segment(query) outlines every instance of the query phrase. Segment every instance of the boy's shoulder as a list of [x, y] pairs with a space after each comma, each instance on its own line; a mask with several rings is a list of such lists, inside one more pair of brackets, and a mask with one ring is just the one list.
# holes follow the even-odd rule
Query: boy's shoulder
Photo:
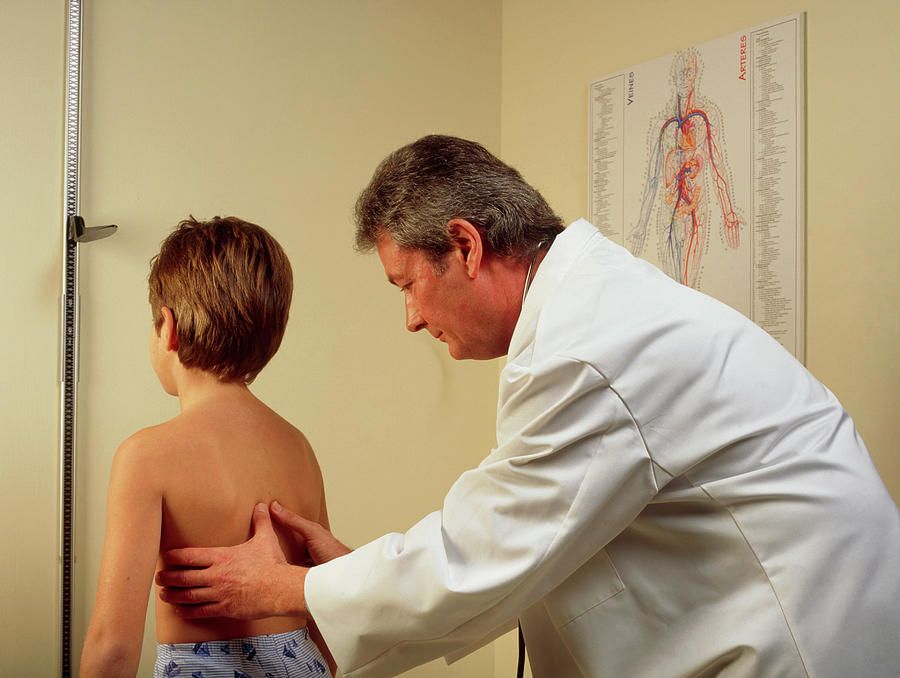
[[179, 432], [181, 427], [177, 417], [160, 424], [141, 429], [131, 435], [120, 444], [116, 452], [116, 460], [124, 461], [128, 460], [132, 462], [145, 461], [149, 462], [170, 454], [179, 447], [181, 436]]
[[112, 463], [110, 474], [110, 492], [117, 488], [118, 494], [156, 495], [162, 493], [165, 485], [165, 475], [166, 459], [171, 449], [172, 436], [169, 427], [164, 424], [141, 429], [125, 439], [116, 450]]

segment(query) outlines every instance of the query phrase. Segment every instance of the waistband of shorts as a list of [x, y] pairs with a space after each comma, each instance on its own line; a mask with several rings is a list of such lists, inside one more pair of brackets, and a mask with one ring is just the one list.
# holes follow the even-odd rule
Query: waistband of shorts
[[204, 644], [230, 654], [232, 651], [236, 654], [254, 649], [261, 650], [281, 650], [286, 644], [307, 642], [309, 635], [308, 627], [281, 633], [238, 638], [181, 643], [159, 643], [158, 647], [178, 651], [192, 651]]

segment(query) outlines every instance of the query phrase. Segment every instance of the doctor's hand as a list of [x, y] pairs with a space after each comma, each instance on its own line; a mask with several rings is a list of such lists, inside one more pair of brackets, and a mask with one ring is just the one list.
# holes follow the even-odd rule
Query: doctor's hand
[[299, 545], [305, 548], [308, 553], [313, 564], [318, 565], [350, 553], [352, 550], [336, 539], [329, 530], [317, 522], [305, 518], [281, 506], [276, 500], [270, 504], [271, 514], [279, 524], [293, 531]]
[[253, 536], [247, 542], [233, 547], [173, 549], [163, 554], [164, 568], [157, 573], [156, 582], [161, 588], [160, 599], [175, 606], [177, 616], [186, 619], [217, 617], [221, 616], [242, 619], [255, 619], [272, 616], [307, 616], [304, 592], [304, 583], [308, 569], [287, 563], [272, 525], [267, 505], [260, 503], [254, 509], [252, 520]]

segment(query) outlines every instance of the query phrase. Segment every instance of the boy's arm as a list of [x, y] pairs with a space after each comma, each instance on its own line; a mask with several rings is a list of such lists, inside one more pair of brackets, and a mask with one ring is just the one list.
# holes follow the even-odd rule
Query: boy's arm
[[161, 471], [152, 463], [153, 439], [144, 432], [138, 432], [119, 447], [113, 462], [108, 492], [105, 541], [95, 604], [81, 659], [81, 677], [88, 678], [99, 676], [135, 676], [139, 663], [147, 605], [160, 543], [162, 514], [162, 486], [159, 480]]
[[[313, 618], [309, 616], [307, 622], [311, 639], [321, 651], [329, 666], [332, 675], [336, 675], [337, 667], [336, 662], [324, 638], [315, 623]], [[330, 526], [327, 511], [325, 496], [324, 491], [322, 494], [319, 518], [319, 523], [325, 528], [330, 531]]]

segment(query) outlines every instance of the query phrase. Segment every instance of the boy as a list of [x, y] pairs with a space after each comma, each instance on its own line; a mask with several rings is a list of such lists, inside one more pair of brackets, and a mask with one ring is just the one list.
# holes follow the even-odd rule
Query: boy
[[[250, 535], [249, 517], [256, 503], [277, 500], [307, 517], [328, 526], [321, 473], [314, 454], [303, 434], [259, 401], [247, 387], [275, 353], [285, 330], [292, 293], [292, 274], [289, 261], [278, 243], [261, 227], [233, 218], [216, 218], [206, 223], [190, 219], [180, 223], [150, 264], [149, 295], [153, 318], [150, 336], [150, 359], [164, 391], [179, 398], [181, 413], [168, 422], [137, 432], [120, 446], [113, 462], [108, 494], [106, 534], [96, 601], [82, 656], [81, 677], [135, 675], [139, 662], [148, 594], [160, 554], [169, 549], [190, 546], [222, 546], [243, 543]], [[156, 620], [158, 651], [154, 676], [330, 676], [328, 665], [334, 668], [324, 643], [314, 644], [303, 618], [280, 617], [249, 621], [221, 618], [197, 621], [179, 619], [173, 607], [156, 599]], [[281, 547], [288, 562], [300, 562], [305, 555], [286, 533], [278, 531]]]

